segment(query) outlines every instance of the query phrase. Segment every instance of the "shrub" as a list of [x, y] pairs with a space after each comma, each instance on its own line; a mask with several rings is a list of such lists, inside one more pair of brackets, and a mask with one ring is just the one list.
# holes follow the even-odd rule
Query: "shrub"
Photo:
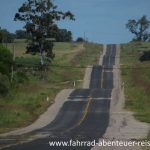
[[139, 58], [141, 62], [150, 60], [150, 51], [144, 51], [141, 57]]
[[28, 81], [28, 79], [25, 73], [20, 71], [18, 72], [16, 72], [14, 78], [15, 84], [20, 83], [26, 83], [24, 82]]
[[2, 73], [2, 74], [7, 76], [10, 77], [11, 68], [13, 61], [13, 57], [11, 53], [8, 49], [1, 45], [0, 46], [0, 73]]
[[5, 96], [8, 94], [10, 86], [9, 78], [7, 76], [0, 73], [0, 97]]
[[6, 96], [8, 94], [10, 86], [10, 81], [11, 67], [13, 62], [13, 58], [11, 53], [8, 49], [1, 45], [0, 46], [0, 96]]

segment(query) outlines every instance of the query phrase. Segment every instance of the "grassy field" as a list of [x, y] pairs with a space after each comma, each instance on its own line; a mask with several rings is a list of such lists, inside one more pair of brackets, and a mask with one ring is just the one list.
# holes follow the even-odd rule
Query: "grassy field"
[[122, 76], [123, 80], [125, 83], [125, 88], [126, 104], [126, 108], [132, 110], [136, 112], [135, 117], [141, 121], [145, 122], [150, 123], [150, 77], [150, 61], [140, 62], [139, 59], [141, 52], [144, 51], [150, 50], [150, 43], [140, 43], [136, 42], [138, 43], [131, 43], [123, 45], [122, 44], [121, 51], [121, 64], [123, 69], [122, 70]]
[[[84, 44], [80, 43], [81, 44], [71, 43], [55, 43], [54, 52], [56, 56], [50, 67], [49, 71], [47, 73], [47, 77], [45, 80], [41, 80], [36, 76], [31, 73], [27, 73], [29, 79], [25, 83], [17, 85], [17, 87], [12, 90], [9, 95], [5, 98], [0, 98], [0, 133], [5, 132], [16, 129], [16, 128], [21, 127], [28, 125], [32, 122], [52, 104], [57, 93], [61, 90], [67, 88], [73, 88], [73, 81], [76, 81], [76, 88], [82, 88], [82, 81], [84, 76], [85, 66], [93, 64], [97, 64], [100, 53], [102, 46], [97, 44], [88, 43]], [[38, 62], [40, 56], [35, 56], [27, 55], [23, 52], [25, 52], [26, 43], [22, 42], [17, 42], [19, 43], [15, 43], [15, 56], [24, 61], [24, 60], [30, 62], [30, 60], [34, 60]], [[9, 44], [6, 46], [11, 49], [13, 45]], [[47, 97], [49, 97], [49, 101], [46, 101]]]

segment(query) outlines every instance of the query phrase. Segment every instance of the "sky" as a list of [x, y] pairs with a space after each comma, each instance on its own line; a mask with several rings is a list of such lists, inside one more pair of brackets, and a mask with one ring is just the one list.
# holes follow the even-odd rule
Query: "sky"
[[[132, 39], [134, 35], [133, 35], [126, 29], [125, 25], [129, 19], [138, 19], [144, 15], [146, 15], [149, 20], [150, 18], [150, 0], [53, 0], [60, 10], [66, 11], [69, 10], [75, 15], [76, 21], [71, 21], [67, 20], [59, 22], [58, 25], [61, 28], [65, 28], [72, 31], [74, 40], [78, 37], [86, 37], [89, 41], [107, 44], [113, 43], [115, 44], [120, 43], [124, 43], [128, 42]], [[5, 28], [10, 32], [14, 32], [18, 29], [22, 29], [23, 25], [22, 23], [13, 21], [14, 16], [18, 9], [25, 0], [0, 0], [0, 27]]]

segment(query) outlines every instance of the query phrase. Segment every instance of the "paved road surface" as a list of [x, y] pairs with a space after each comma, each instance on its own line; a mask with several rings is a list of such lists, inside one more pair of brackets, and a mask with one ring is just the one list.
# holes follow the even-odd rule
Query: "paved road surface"
[[31, 142], [18, 145], [8, 148], [3, 150], [68, 150], [72, 150], [70, 149], [77, 150], [88, 150], [92, 148], [89, 146], [82, 147], [76, 146], [69, 147], [63, 146], [65, 147], [51, 146], [49, 145], [49, 141], [70, 141], [70, 139], [74, 140], [85, 141], [92, 141], [94, 140], [98, 142], [98, 139], [102, 137], [106, 130], [108, 126], [109, 120], [109, 112], [110, 106], [111, 94], [113, 87], [113, 77], [112, 68], [115, 63], [116, 45], [108, 45], [106, 52], [103, 59], [103, 66], [94, 65], [92, 71], [91, 75], [90, 88], [88, 89], [78, 89], [73, 91], [68, 98], [68, 101], [64, 103], [64, 104], [53, 122], [47, 126], [42, 129], [33, 132], [32, 134], [36, 134], [39, 133], [44, 134], [48, 134], [48, 137]]

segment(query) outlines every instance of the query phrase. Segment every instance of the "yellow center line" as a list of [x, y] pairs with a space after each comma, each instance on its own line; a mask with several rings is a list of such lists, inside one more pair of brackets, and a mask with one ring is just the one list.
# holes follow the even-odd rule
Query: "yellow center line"
[[92, 100], [92, 97], [90, 96], [86, 105], [85, 110], [84, 108], [83, 114], [78, 123], [76, 124], [72, 127], [66, 130], [67, 131], [69, 131], [81, 125], [81, 124], [85, 119], [88, 113], [89, 108]]
[[81, 124], [84, 120], [86, 117], [88, 113], [89, 107], [91, 103], [92, 99], [92, 97], [89, 97], [88, 102], [85, 108], [83, 115], [80, 120], [77, 124], [76, 126], [82, 125]]

